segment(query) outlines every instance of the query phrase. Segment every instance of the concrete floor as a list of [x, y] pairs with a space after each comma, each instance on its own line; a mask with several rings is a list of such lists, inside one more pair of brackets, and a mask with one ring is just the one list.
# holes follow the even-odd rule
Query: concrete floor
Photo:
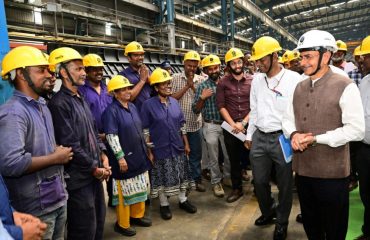
[[[179, 210], [177, 197], [170, 198], [170, 205], [173, 217], [171, 220], [166, 221], [161, 218], [159, 212], [159, 203], [158, 199], [154, 199], [149, 207], [147, 205], [146, 215], [152, 219], [153, 224], [150, 228], [136, 227], [137, 235], [129, 238], [135, 240], [149, 239], [157, 240], [161, 239], [182, 240], [221, 240], [225, 239], [232, 240], [237, 240], [241, 239], [248, 240], [268, 240], [272, 239], [274, 229], [274, 225], [270, 225], [265, 227], [258, 227], [254, 225], [254, 221], [260, 216], [260, 212], [256, 198], [253, 194], [253, 186], [249, 183], [244, 183], [244, 196], [239, 200], [233, 203], [226, 203], [226, 197], [222, 198], [216, 198], [212, 192], [210, 182], [204, 181], [207, 187], [207, 192], [201, 193], [194, 191], [190, 194], [189, 199], [198, 209], [197, 213], [193, 214], [189, 214], [180, 209]], [[297, 194], [294, 194], [293, 204], [288, 231], [288, 240], [300, 240], [307, 239], [303, 229], [303, 226], [295, 221], [296, 215], [300, 212]], [[111, 208], [107, 208], [104, 239], [109, 240], [128, 238], [117, 233], [112, 229], [116, 220], [115, 210]], [[226, 194], [230, 192], [231, 188], [225, 187]], [[273, 191], [276, 196], [277, 191], [276, 187], [273, 187]]]

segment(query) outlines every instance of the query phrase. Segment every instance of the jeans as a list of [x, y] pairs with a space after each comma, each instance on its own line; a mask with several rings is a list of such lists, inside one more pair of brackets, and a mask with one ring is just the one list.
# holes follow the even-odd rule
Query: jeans
[[40, 220], [45, 223], [47, 224], [47, 228], [43, 237], [44, 240], [64, 240], [64, 236], [65, 228], [67, 217], [67, 206], [65, 205], [49, 213], [39, 216]]
[[229, 167], [229, 159], [227, 154], [222, 130], [221, 125], [212, 123], [206, 123], [205, 121], [203, 128], [203, 134], [206, 144], [206, 149], [202, 149], [208, 153], [209, 159], [209, 167], [211, 174], [211, 184], [216, 184], [220, 182], [222, 178], [222, 174], [220, 170], [218, 161], [219, 157], [219, 140], [220, 142], [224, 157], [225, 169], [228, 164]]
[[200, 130], [198, 130], [194, 132], [187, 132], [187, 136], [190, 148], [189, 161], [191, 172], [191, 173], [193, 180], [199, 183], [201, 180], [201, 169], [202, 149], [202, 143], [201, 139]]

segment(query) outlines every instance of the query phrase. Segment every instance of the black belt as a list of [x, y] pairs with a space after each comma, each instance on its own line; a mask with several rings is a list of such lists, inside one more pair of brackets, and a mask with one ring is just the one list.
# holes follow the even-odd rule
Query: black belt
[[208, 120], [204, 119], [204, 122], [208, 123], [217, 124], [219, 125], [222, 124], [223, 121], [212, 120]]
[[279, 130], [271, 132], [264, 132], [259, 129], [258, 130], [259, 132], [266, 135], [279, 134], [283, 133], [283, 131], [281, 130]]

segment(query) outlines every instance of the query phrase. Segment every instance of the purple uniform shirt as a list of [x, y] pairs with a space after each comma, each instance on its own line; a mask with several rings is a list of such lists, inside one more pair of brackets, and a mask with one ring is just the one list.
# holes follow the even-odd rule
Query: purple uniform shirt
[[184, 146], [182, 137], [181, 128], [185, 122], [184, 116], [176, 99], [169, 97], [167, 106], [160, 102], [160, 98], [156, 96], [149, 99], [142, 104], [141, 115], [143, 128], [148, 128], [150, 133], [150, 138], [154, 145], [153, 152], [155, 159], [164, 159], [177, 156], [184, 152]]
[[103, 133], [102, 114], [106, 108], [112, 101], [112, 96], [109, 95], [107, 91], [107, 87], [102, 81], [100, 85], [101, 86], [101, 90], [100, 94], [91, 86], [87, 80], [86, 79], [85, 85], [79, 87], [79, 90], [84, 97], [85, 101], [87, 102], [92, 113], [99, 133]]
[[[145, 83], [145, 84], [142, 89], [133, 102], [140, 113], [142, 105], [144, 102], [145, 101], [151, 97], [152, 89], [148, 83]], [[140, 77], [139, 73], [130, 66], [120, 72], [120, 75], [122, 75], [128, 79], [134, 86], [140, 81]], [[152, 72], [149, 72], [149, 76], [151, 73]]]

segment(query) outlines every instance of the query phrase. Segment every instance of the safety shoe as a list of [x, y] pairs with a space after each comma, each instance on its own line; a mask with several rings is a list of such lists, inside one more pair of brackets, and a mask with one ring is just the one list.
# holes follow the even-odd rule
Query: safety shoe
[[132, 236], [136, 235], [136, 231], [133, 227], [125, 228], [122, 227], [118, 225], [118, 222], [116, 222], [114, 227], [114, 231], [121, 234], [121, 235], [128, 236]]
[[193, 213], [192, 214], [197, 212], [197, 208], [191, 204], [187, 199], [186, 201], [181, 203], [179, 201], [179, 205], [180, 209], [182, 209], [189, 213]]
[[370, 236], [362, 234], [362, 235], [359, 236], [354, 239], [356, 240], [370, 240]]
[[130, 216], [130, 223], [134, 225], [145, 227], [149, 227], [153, 224], [152, 223], [151, 219], [143, 217], [144, 218], [131, 218]]
[[162, 218], [162, 219], [167, 220], [168, 220], [172, 218], [172, 214], [170, 209], [169, 206], [160, 206], [160, 214]]
[[221, 197], [220, 198], [224, 197], [224, 193], [225, 194], [221, 183], [218, 183], [214, 185], [213, 188], [214, 195], [217, 197]]

